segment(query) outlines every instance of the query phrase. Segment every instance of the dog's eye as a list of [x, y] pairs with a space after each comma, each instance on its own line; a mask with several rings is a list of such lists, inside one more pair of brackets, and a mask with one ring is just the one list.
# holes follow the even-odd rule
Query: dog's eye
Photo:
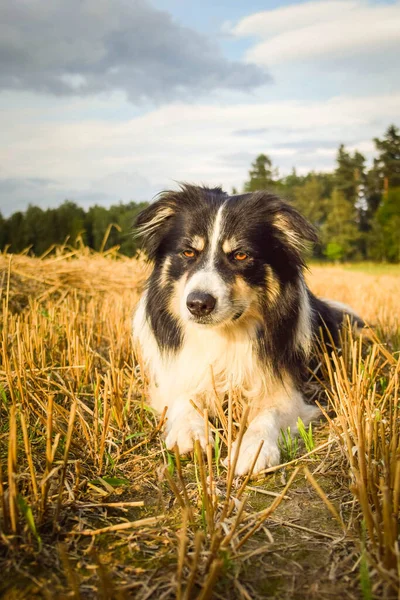
[[195, 256], [195, 251], [193, 250], [186, 250], [182, 252], [182, 255], [187, 258], [194, 258]]
[[244, 261], [250, 256], [246, 253], [241, 251], [238, 251], [234, 253], [234, 259], [238, 261]]

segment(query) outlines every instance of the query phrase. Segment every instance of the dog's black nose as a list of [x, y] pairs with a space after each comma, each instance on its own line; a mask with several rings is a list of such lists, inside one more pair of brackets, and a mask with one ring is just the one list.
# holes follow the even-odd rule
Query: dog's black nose
[[206, 316], [212, 312], [216, 304], [216, 299], [211, 295], [207, 293], [198, 291], [194, 291], [189, 294], [187, 298], [186, 304], [189, 311], [194, 315], [198, 317]]

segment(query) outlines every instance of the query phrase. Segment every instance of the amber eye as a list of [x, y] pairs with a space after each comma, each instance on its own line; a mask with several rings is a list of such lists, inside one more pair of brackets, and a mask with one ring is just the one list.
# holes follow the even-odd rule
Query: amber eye
[[248, 258], [248, 254], [244, 252], [238, 251], [239, 252], [235, 252], [234, 257], [235, 260], [239, 261], [243, 261], [247, 259]]
[[195, 251], [193, 250], [186, 250], [182, 252], [183, 256], [185, 256], [187, 258], [191, 258], [195, 257]]

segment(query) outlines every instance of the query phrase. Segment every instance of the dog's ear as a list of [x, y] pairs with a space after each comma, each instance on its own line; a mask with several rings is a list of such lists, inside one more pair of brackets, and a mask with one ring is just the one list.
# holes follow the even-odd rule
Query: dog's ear
[[273, 225], [275, 229], [286, 241], [293, 250], [300, 254], [312, 244], [318, 242], [318, 236], [314, 226], [294, 208], [288, 204], [284, 203], [275, 214], [273, 220]]
[[150, 260], [154, 260], [158, 249], [165, 235], [169, 228], [171, 220], [175, 213], [177, 205], [175, 195], [167, 192], [161, 195], [158, 200], [151, 204], [139, 213], [134, 225], [136, 232], [136, 236], [142, 238], [142, 247]]
[[311, 223], [303, 216], [291, 205], [274, 195], [262, 193], [256, 193], [264, 208], [267, 212], [267, 219], [272, 225], [275, 236], [282, 241], [286, 249], [298, 260], [303, 264], [303, 256], [305, 251], [309, 250], [312, 244], [318, 242], [317, 232]]

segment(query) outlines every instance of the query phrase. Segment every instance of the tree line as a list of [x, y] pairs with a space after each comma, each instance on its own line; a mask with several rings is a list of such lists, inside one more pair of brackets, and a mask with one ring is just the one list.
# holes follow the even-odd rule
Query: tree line
[[365, 157], [358, 151], [351, 153], [342, 144], [337, 150], [335, 170], [331, 173], [320, 173], [312, 172], [304, 176], [299, 176], [294, 168], [289, 176], [280, 178], [269, 157], [263, 154], [259, 155], [253, 163], [243, 190], [271, 189], [287, 198], [320, 232], [320, 244], [315, 250], [316, 257], [334, 260], [360, 260], [367, 259], [394, 262], [400, 262], [400, 133], [398, 128], [391, 124], [381, 138], [374, 138], [376, 154], [371, 167], [367, 169]]
[[132, 234], [132, 227], [136, 216], [148, 203], [132, 203], [113, 205], [108, 208], [96, 205], [85, 210], [72, 201], [66, 200], [57, 208], [42, 209], [37, 206], [30, 205], [25, 212], [16, 212], [5, 220], [0, 214], [0, 248], [7, 248], [9, 252], [18, 253], [29, 248], [31, 253], [37, 256], [43, 255], [52, 245], [67, 243], [75, 246], [79, 239], [87, 246], [97, 251], [106, 250], [114, 246], [120, 246], [120, 252], [128, 256], [135, 255], [137, 248], [137, 241]]
[[[395, 125], [390, 125], [381, 138], [374, 138], [376, 155], [371, 166], [367, 167], [365, 158], [359, 151], [349, 152], [343, 144], [338, 148], [334, 172], [329, 173], [312, 171], [306, 175], [298, 175], [294, 168], [289, 176], [280, 177], [279, 172], [267, 154], [260, 154], [252, 164], [242, 191], [247, 192], [266, 189], [279, 194], [292, 203], [320, 232], [320, 243], [315, 250], [315, 258], [332, 260], [373, 260], [393, 262], [400, 262], [400, 131]], [[0, 248], [16, 253], [29, 248], [32, 253], [41, 256], [51, 245], [63, 243], [68, 239], [73, 245], [79, 239], [94, 250], [105, 250], [117, 244], [124, 255], [133, 256], [137, 249], [137, 241], [132, 235], [131, 227], [138, 212], [144, 207], [145, 203], [118, 204], [107, 208], [97, 205], [85, 210], [69, 199], [57, 208], [43, 210], [39, 207], [30, 205], [25, 212], [16, 212], [6, 219], [0, 215]]]

